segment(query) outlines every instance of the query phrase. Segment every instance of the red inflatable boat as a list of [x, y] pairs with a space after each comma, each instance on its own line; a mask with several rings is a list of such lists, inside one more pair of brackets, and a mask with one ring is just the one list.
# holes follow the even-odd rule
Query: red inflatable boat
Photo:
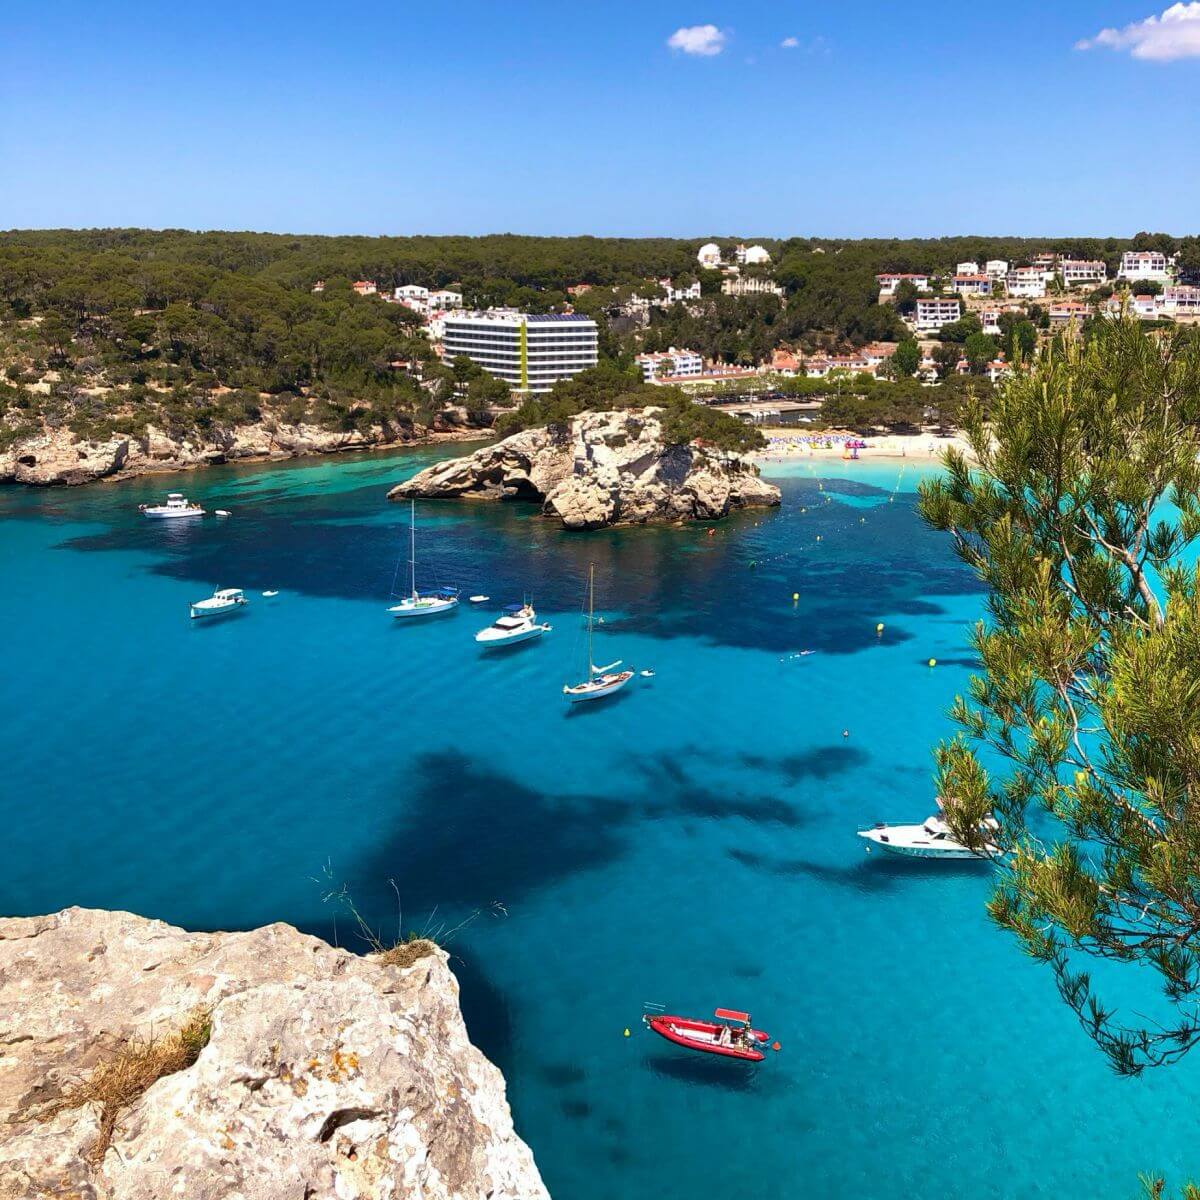
[[692, 1050], [750, 1061], [761, 1061], [765, 1056], [759, 1046], [769, 1041], [769, 1035], [763, 1031], [752, 1029], [749, 1014], [733, 1010], [717, 1009], [714, 1014], [716, 1021], [709, 1021], [664, 1014], [645, 1014], [643, 1018], [648, 1028], [669, 1041]]

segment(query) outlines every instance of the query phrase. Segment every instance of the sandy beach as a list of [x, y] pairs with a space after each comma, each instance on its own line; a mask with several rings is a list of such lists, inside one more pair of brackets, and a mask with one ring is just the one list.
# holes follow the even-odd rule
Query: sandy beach
[[798, 433], [792, 429], [766, 428], [762, 430], [768, 441], [768, 446], [752, 456], [756, 462], [776, 462], [809, 459], [907, 459], [925, 462], [939, 462], [947, 449], [956, 448], [969, 455], [969, 449], [962, 434], [944, 438], [931, 433], [864, 436], [844, 431], [833, 431], [826, 433]]

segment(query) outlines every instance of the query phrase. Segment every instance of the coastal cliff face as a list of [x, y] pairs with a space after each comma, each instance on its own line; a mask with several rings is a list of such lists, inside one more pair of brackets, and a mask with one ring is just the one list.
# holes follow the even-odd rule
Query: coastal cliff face
[[779, 505], [780, 489], [760, 479], [756, 466], [740, 455], [700, 445], [671, 445], [665, 441], [658, 408], [582, 413], [563, 425], [525, 430], [467, 456], [434, 465], [389, 491], [389, 499], [462, 497], [492, 499], [514, 498], [541, 501], [544, 514], [558, 517], [567, 529], [593, 529], [611, 525], [719, 518], [740, 507]]
[[144, 474], [182, 470], [240, 460], [281, 460], [307, 455], [362, 450], [427, 441], [481, 436], [480, 432], [435, 426], [431, 429], [399, 425], [376, 425], [365, 431], [339, 432], [305, 424], [262, 423], [211, 430], [207, 437], [174, 437], [151, 427], [144, 436], [116, 435], [104, 441], [79, 440], [68, 428], [45, 429], [0, 451], [0, 483], [12, 482], [43, 486], [80, 485], [104, 478], [125, 478]]
[[[469, 1041], [458, 1006], [458, 986], [439, 950], [404, 968], [350, 954], [280, 923], [245, 933], [193, 933], [125, 913], [74, 909], [43, 917], [0, 920], [0, 1198], [68, 1200], [219, 1200], [297, 1200], [312, 1198], [549, 1200], [529, 1150], [515, 1134], [500, 1074]], [[192, 1064], [154, 1081], [133, 1103], [116, 1113], [109, 1147], [103, 1145], [103, 1105], [61, 1106], [130, 1046], [146, 1046], [171, 1034], [199, 1012], [212, 1032]]]

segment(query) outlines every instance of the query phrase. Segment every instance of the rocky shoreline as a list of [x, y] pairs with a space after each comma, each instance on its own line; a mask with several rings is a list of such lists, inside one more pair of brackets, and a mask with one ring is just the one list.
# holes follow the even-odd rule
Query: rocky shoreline
[[33, 486], [78, 486], [104, 479], [117, 480], [151, 474], [183, 471], [233, 462], [282, 461], [305, 456], [400, 448], [406, 446], [470, 440], [488, 436], [488, 431], [451, 426], [374, 426], [366, 432], [339, 432], [304, 424], [259, 423], [213, 431], [207, 438], [174, 437], [150, 426], [142, 436], [119, 435], [100, 441], [79, 440], [68, 428], [45, 429], [0, 451], [0, 483], [15, 483]]
[[658, 408], [581, 413], [566, 423], [522, 431], [464, 457], [438, 463], [390, 490], [388, 499], [419, 498], [519, 499], [541, 503], [543, 514], [558, 518], [566, 529], [582, 530], [621, 525], [719, 519], [740, 508], [779, 506], [781, 490], [761, 479], [756, 465], [745, 456], [697, 442], [683, 445], [666, 442]]
[[[501, 1074], [468, 1040], [446, 954], [434, 947], [406, 967], [340, 950], [282, 923], [242, 933], [194, 933], [127, 913], [71, 908], [48, 916], [0, 919], [0, 1197], [72, 1197], [76, 1200], [224, 1200], [297, 1200], [301, 1197], [385, 1197], [395, 1200], [549, 1200], [529, 1149], [515, 1133]], [[146, 1079], [118, 1105], [88, 1097], [119, 1094], [113, 1064], [143, 1062], [191, 1023], [203, 1030], [191, 1055]]]

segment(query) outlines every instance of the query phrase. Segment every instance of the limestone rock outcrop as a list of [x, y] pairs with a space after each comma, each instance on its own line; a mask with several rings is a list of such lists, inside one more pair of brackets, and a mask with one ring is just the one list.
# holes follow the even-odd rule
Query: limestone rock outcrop
[[325, 454], [483, 435], [478, 432], [435, 428], [427, 430], [399, 424], [379, 425], [364, 431], [333, 431], [305, 424], [293, 425], [273, 422], [243, 425], [211, 430], [205, 437], [173, 435], [150, 426], [140, 437], [121, 434], [97, 442], [78, 438], [66, 427], [42, 429], [0, 450], [0, 483], [12, 482], [45, 486], [83, 484], [104, 478], [117, 478], [188, 469], [241, 460], [283, 460], [311, 454]]
[[[49, 916], [0, 920], [0, 1198], [68, 1200], [300, 1200], [304, 1197], [374, 1200], [548, 1200], [530, 1151], [514, 1132], [501, 1075], [468, 1040], [446, 956], [437, 950], [404, 968], [351, 954], [280, 923], [244, 933], [193, 933], [125, 913], [72, 908]], [[95, 1102], [55, 1112], [58, 1102], [126, 1046], [169, 1034], [196, 1011], [210, 1015], [211, 1035], [192, 1065], [160, 1078], [117, 1116], [110, 1145], [97, 1157], [102, 1107]]]
[[438, 463], [392, 489], [388, 498], [446, 498], [519, 499], [540, 501], [545, 514], [559, 518], [567, 529], [594, 529], [609, 525], [719, 518], [741, 507], [779, 505], [780, 490], [761, 479], [756, 466], [742, 455], [699, 444], [669, 444], [664, 437], [658, 408], [581, 413], [565, 424], [523, 431], [461, 458]]

